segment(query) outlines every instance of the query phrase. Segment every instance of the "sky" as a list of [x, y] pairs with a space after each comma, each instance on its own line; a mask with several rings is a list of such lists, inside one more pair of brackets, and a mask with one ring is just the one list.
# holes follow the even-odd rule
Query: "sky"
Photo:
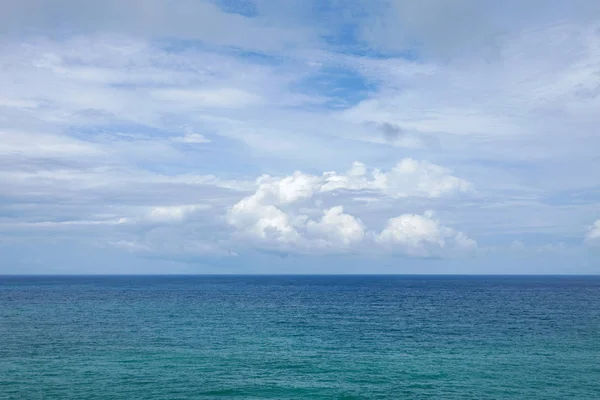
[[0, 274], [302, 274], [306, 273], [463, 274], [599, 274], [600, 270], [600, 2], [593, 0], [482, 1], [478, 0], [105, 0], [2, 0], [0, 10]]

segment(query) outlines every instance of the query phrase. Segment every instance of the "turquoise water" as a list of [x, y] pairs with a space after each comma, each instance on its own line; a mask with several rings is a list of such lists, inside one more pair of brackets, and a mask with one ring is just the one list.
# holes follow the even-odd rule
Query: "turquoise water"
[[195, 277], [0, 277], [0, 399], [433, 399], [600, 399], [600, 277], [516, 277], [321, 276]]

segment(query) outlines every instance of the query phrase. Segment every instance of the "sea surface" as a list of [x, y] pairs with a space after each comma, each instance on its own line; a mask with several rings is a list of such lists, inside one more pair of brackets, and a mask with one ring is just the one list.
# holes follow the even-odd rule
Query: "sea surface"
[[587, 399], [600, 399], [600, 277], [384, 276], [262, 276], [10, 277], [0, 277], [0, 399]]

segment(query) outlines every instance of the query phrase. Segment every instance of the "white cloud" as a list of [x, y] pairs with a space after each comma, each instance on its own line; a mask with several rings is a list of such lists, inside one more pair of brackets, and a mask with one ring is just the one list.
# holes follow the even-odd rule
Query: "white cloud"
[[600, 220], [598, 220], [594, 222], [594, 223], [589, 229], [586, 236], [586, 240], [591, 242], [600, 241]]
[[311, 198], [317, 194], [333, 192], [342, 190], [359, 191], [371, 191], [394, 198], [419, 197], [435, 198], [473, 190], [469, 182], [451, 175], [451, 170], [430, 163], [407, 158], [402, 160], [390, 170], [386, 172], [376, 169], [369, 170], [363, 163], [355, 162], [350, 170], [343, 174], [339, 174], [334, 171], [324, 173], [320, 176], [307, 174], [297, 171], [291, 175], [283, 178], [276, 178], [266, 175], [259, 178], [257, 182], [258, 188], [252, 197], [258, 202], [265, 202], [275, 204], [287, 204]]
[[65, 228], [75, 228], [99, 226], [107, 226], [124, 224], [128, 222], [126, 218], [118, 218], [120, 219], [104, 220], [78, 220], [56, 221], [23, 222], [11, 223], [4, 223], [0, 224], [0, 227], [5, 227], [10, 229], [27, 228], [41, 229], [46, 228], [50, 229]]
[[198, 133], [190, 132], [186, 132], [184, 136], [176, 137], [172, 139], [174, 142], [190, 144], [200, 144], [209, 143], [212, 141], [203, 135]]
[[374, 190], [395, 198], [410, 197], [427, 197], [434, 198], [456, 193], [472, 191], [472, 185], [466, 181], [451, 175], [451, 170], [423, 161], [417, 161], [410, 158], [402, 160], [387, 172], [383, 172], [378, 169], [373, 169], [369, 175], [364, 164], [355, 162], [346, 175], [339, 175], [334, 172], [325, 174], [325, 184], [321, 187], [321, 191], [329, 191], [341, 189], [358, 190]]
[[[367, 176], [367, 168], [361, 163], [355, 163], [344, 176], [331, 171], [320, 176], [305, 174], [298, 171], [291, 175], [283, 178], [263, 176], [257, 180], [258, 187], [255, 193], [242, 199], [229, 210], [227, 222], [235, 228], [238, 236], [259, 246], [293, 252], [305, 252], [313, 250], [342, 251], [370, 251], [365, 246], [370, 243], [384, 250], [417, 256], [439, 255], [461, 249], [473, 248], [477, 244], [462, 233], [442, 225], [428, 214], [424, 216], [406, 215], [390, 219], [385, 229], [379, 234], [367, 229], [362, 220], [351, 214], [344, 212], [343, 204], [324, 209], [322, 198], [338, 201], [352, 201], [352, 197], [336, 196], [336, 192], [344, 190], [377, 192], [381, 196], [389, 196], [393, 198], [418, 197], [436, 197], [449, 192], [468, 190], [469, 186], [466, 182], [449, 175], [447, 170], [428, 163], [405, 159], [393, 169], [386, 173], [375, 170], [371, 172], [372, 178]], [[311, 200], [315, 200], [309, 208], [302, 206]], [[376, 203], [381, 197], [373, 199]]]
[[282, 178], [274, 178], [267, 175], [261, 177], [257, 180], [258, 188], [254, 196], [257, 201], [279, 204], [287, 204], [312, 197], [319, 186], [320, 182], [320, 178], [316, 176], [306, 174], [296, 171], [290, 176]]
[[172, 206], [152, 207], [144, 217], [144, 219], [155, 222], [180, 222], [187, 218], [195, 212], [210, 209], [210, 206], [204, 205], [181, 205], [177, 206]]
[[451, 228], [441, 225], [440, 222], [434, 219], [432, 213], [425, 213], [424, 215], [406, 214], [390, 219], [386, 226], [376, 238], [377, 241], [383, 245], [389, 250], [408, 254], [414, 256], [431, 256], [440, 254], [441, 250], [450, 251], [458, 251], [471, 250], [476, 247], [476, 242], [465, 235], [464, 233], [455, 231]]
[[262, 204], [253, 197], [248, 197], [235, 204], [230, 211], [228, 219], [230, 224], [234, 226], [243, 234], [263, 240], [285, 243], [292, 243], [297, 241], [300, 236], [290, 219], [290, 216], [275, 206]]
[[[126, 226], [139, 225], [149, 223], [163, 225], [188, 221], [196, 215], [207, 212], [213, 208], [209, 205], [203, 204], [192, 204], [188, 205], [166, 206], [140, 207], [123, 207], [110, 213], [99, 213], [96, 215], [97, 219], [82, 219], [51, 221], [0, 222], [0, 226], [10, 228], [57, 228], [107, 226], [128, 225]], [[109, 219], [103, 218], [107, 215], [113, 217]]]
[[365, 228], [363, 224], [360, 220], [349, 214], [343, 213], [343, 206], [336, 206], [325, 211], [321, 219], [317, 221], [308, 221], [306, 228], [308, 235], [316, 237], [322, 240], [326, 243], [338, 247], [345, 247], [355, 243], [361, 242], [365, 236]]

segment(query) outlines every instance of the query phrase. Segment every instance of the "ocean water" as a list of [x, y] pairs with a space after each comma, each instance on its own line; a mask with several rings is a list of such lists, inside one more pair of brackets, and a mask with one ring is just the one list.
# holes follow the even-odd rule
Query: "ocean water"
[[346, 276], [200, 276], [122, 277], [0, 277], [0, 399], [600, 399], [600, 277]]

